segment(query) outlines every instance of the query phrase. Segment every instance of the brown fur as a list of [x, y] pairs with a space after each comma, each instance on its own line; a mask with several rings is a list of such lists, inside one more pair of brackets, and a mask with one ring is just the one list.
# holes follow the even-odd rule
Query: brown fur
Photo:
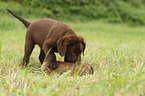
[[12, 15], [18, 19], [24, 24], [27, 29], [25, 46], [25, 50], [23, 60], [23, 65], [27, 65], [29, 62], [29, 58], [32, 52], [35, 45], [36, 44], [39, 46], [41, 51], [40, 52], [39, 59], [42, 64], [47, 53], [50, 48], [51, 50], [46, 58], [47, 58], [47, 61], [49, 68], [56, 69], [58, 65], [58, 64], [56, 61], [56, 57], [54, 53], [54, 52], [58, 52], [61, 56], [65, 56], [64, 62], [65, 61], [73, 63], [78, 62], [76, 63], [81, 63], [81, 53], [84, 52], [86, 43], [83, 37], [79, 35], [77, 35], [73, 29], [66, 24], [62, 22], [57, 21], [52, 19], [43, 19], [30, 23], [24, 19], [17, 15], [13, 12], [11, 10], [7, 9]]
[[[59, 65], [58, 68], [57, 68], [54, 70], [49, 69], [47, 62], [43, 63], [45, 64], [41, 66], [41, 71], [47, 71], [47, 74], [52, 75], [50, 74], [56, 73], [61, 75], [62, 74], [65, 72], [68, 72], [66, 71], [71, 70], [71, 75], [73, 75], [77, 72], [79, 72], [78, 75], [83, 76], [81, 75], [92, 74], [94, 73], [94, 71], [93, 67], [89, 64], [78, 64], [66, 62], [62, 62], [58, 61]], [[79, 70], [80, 67], [80, 72]]]

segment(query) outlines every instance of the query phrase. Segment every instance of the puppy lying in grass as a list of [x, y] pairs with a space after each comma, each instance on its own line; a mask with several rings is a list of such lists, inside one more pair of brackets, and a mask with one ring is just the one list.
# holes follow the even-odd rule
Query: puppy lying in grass
[[70, 75], [74, 75], [75, 73], [81, 76], [83, 75], [92, 74], [94, 73], [94, 71], [93, 67], [89, 64], [78, 64], [74, 63], [64, 62], [57, 61], [59, 65], [57, 69], [53, 70], [51, 70], [48, 66], [47, 62], [46, 62], [41, 66], [41, 70], [42, 72], [45, 71], [48, 73], [46, 74], [52, 75], [50, 74], [56, 73], [60, 75], [63, 73], [69, 71], [67, 70], [71, 70], [71, 71]]

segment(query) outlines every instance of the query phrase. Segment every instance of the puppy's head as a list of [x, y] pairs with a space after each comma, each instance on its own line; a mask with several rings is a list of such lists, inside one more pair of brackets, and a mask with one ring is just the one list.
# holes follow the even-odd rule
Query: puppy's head
[[81, 53], [82, 53], [84, 54], [86, 43], [83, 37], [79, 35], [66, 35], [68, 36], [64, 36], [57, 41], [57, 47], [58, 51], [61, 56], [65, 56], [65, 61], [67, 62], [76, 63], [74, 62], [80, 63], [81, 61]]

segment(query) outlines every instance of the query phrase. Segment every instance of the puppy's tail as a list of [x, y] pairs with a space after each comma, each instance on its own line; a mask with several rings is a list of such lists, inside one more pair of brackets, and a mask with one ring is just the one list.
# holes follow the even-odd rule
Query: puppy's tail
[[21, 21], [25, 26], [27, 29], [31, 23], [27, 21], [13, 12], [11, 10], [7, 9], [8, 11], [9, 12], [15, 17]]

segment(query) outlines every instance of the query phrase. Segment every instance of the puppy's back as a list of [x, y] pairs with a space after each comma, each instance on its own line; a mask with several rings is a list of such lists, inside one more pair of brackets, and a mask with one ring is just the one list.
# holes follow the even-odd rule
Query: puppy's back
[[42, 20], [38, 20], [32, 23], [31, 24], [28, 28], [26, 36], [29, 36], [27, 37], [32, 38], [33, 41], [40, 46], [42, 46], [43, 43], [46, 37], [49, 32], [49, 31], [53, 25], [55, 25], [58, 21], [51, 19], [40, 19]]

